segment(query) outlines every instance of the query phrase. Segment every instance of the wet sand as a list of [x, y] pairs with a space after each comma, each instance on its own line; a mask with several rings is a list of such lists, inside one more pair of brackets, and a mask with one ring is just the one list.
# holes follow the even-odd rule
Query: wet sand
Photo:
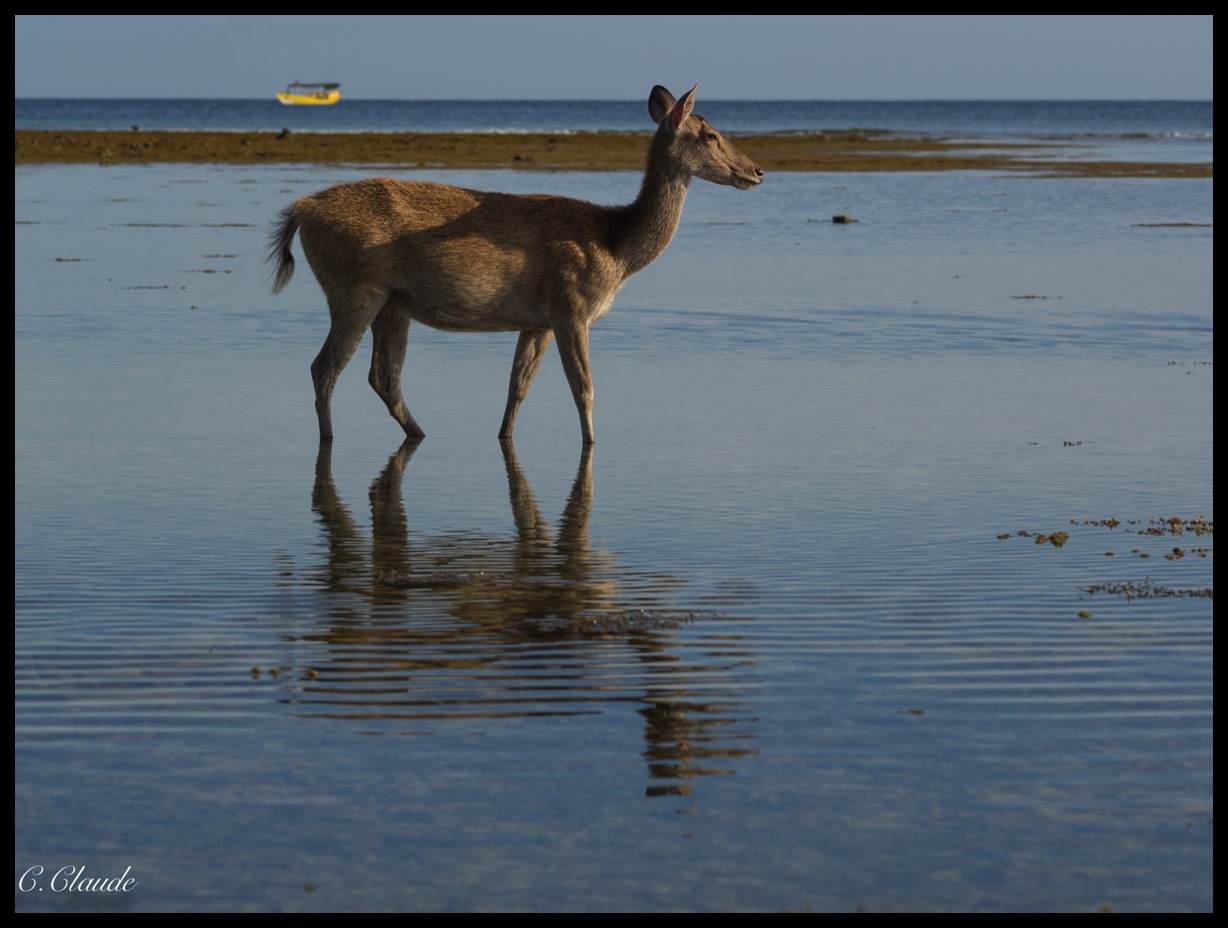
[[[593, 171], [638, 170], [643, 166], [649, 137], [647, 133], [588, 132], [576, 133], [337, 133], [134, 131], [15, 130], [15, 164], [47, 163], [221, 163], [225, 164], [300, 163], [377, 164], [403, 169], [424, 168], [471, 169], [505, 168], [548, 171]], [[729, 136], [767, 171], [836, 172], [982, 170], [1015, 170], [1055, 176], [1213, 177], [1213, 163], [1187, 164], [1069, 160], [1053, 158], [1053, 146], [1001, 145], [950, 142], [942, 139], [901, 139], [854, 133], [835, 133], [819, 136]]]

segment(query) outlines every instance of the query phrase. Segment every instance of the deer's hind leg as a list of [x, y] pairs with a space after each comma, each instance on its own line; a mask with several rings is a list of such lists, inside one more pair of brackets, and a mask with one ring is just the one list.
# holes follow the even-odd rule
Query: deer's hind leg
[[386, 405], [390, 414], [401, 426], [409, 438], [423, 438], [425, 434], [407, 409], [401, 390], [401, 375], [407, 348], [408, 331], [411, 320], [407, 306], [394, 294], [388, 300], [371, 324], [371, 328], [374, 342], [369, 377], [369, 383]]
[[321, 440], [331, 440], [333, 436], [331, 416], [331, 398], [338, 378], [356, 350], [363, 336], [389, 298], [388, 291], [368, 291], [351, 293], [339, 298], [329, 297], [329, 307], [332, 322], [329, 333], [311, 368], [316, 397], [315, 401]]

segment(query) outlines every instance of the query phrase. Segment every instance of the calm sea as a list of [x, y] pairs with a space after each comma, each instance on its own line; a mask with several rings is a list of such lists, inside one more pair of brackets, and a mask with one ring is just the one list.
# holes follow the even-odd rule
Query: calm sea
[[[514, 449], [496, 441], [515, 337], [411, 329], [404, 393], [427, 439], [409, 446], [367, 384], [368, 343], [342, 375], [334, 400], [335, 443], [319, 447], [308, 367], [328, 331], [325, 303], [306, 262], [276, 298], [263, 259], [270, 219], [295, 197], [366, 173], [347, 165], [26, 165], [15, 169], [15, 909], [25, 911], [1213, 911], [1213, 180], [1146, 178], [1053, 179], [1010, 173], [774, 175], [750, 192], [695, 182], [671, 248], [627, 285], [592, 335], [598, 445], [585, 453], [569, 389], [552, 349], [520, 414]], [[1015, 139], [1211, 160], [1211, 104], [714, 104], [704, 115], [738, 131], [874, 130]], [[381, 129], [644, 128], [643, 103], [409, 104], [347, 101], [329, 110], [286, 109], [268, 101], [16, 101], [18, 126]], [[464, 186], [627, 202], [640, 186], [637, 173], [414, 172]]]
[[[722, 101], [701, 99], [700, 109], [715, 124], [728, 133], [807, 133], [857, 131], [919, 136], [1007, 141], [1077, 142], [1099, 151], [1157, 160], [1210, 160], [1213, 135], [1213, 101]], [[99, 99], [16, 99], [15, 129], [127, 129], [136, 124], [145, 129], [178, 130], [380, 132], [482, 131], [489, 132], [643, 131], [649, 127], [645, 101], [529, 101], [349, 100], [327, 107], [284, 106], [271, 98], [259, 100], [175, 99], [125, 100]]]

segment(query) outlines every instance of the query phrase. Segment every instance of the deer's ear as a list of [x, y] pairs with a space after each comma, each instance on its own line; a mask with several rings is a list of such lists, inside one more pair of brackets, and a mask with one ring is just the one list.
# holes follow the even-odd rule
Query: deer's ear
[[673, 107], [669, 115], [669, 120], [672, 128], [676, 129], [680, 127], [691, 114], [693, 110], [696, 90], [698, 85], [696, 84], [690, 91], [683, 96]]
[[675, 106], [675, 98], [667, 89], [660, 85], [655, 85], [650, 94], [648, 106], [650, 116], [655, 124], [660, 124]]

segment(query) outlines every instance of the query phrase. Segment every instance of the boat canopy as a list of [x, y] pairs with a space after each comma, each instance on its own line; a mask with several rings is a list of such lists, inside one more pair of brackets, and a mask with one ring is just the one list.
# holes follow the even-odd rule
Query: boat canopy
[[304, 91], [314, 92], [319, 90], [330, 91], [340, 88], [340, 83], [331, 82], [311, 83], [298, 82], [297, 81], [288, 85], [287, 92], [292, 93]]

